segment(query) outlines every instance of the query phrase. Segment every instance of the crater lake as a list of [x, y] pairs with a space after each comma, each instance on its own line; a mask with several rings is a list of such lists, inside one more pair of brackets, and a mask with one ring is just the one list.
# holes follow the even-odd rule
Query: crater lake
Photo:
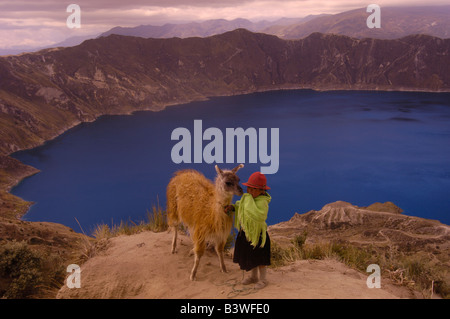
[[[282, 90], [225, 97], [215, 97], [208, 100], [169, 107], [159, 112], [137, 112], [131, 115], [104, 116], [91, 123], [83, 123], [39, 147], [11, 155], [24, 163], [38, 168], [41, 172], [24, 180], [11, 190], [13, 194], [35, 203], [22, 219], [33, 221], [48, 221], [61, 223], [80, 231], [76, 218], [85, 231], [90, 232], [99, 224], [118, 224], [121, 220], [135, 222], [146, 221], [148, 211], [159, 204], [165, 210], [165, 193], [167, 184], [175, 171], [187, 168], [197, 169], [210, 179], [215, 177], [214, 163], [174, 163], [171, 156], [172, 149], [177, 142], [170, 137], [174, 129], [182, 127], [194, 132], [194, 120], [202, 120], [203, 129], [214, 127], [224, 132], [228, 128], [279, 128], [279, 167], [277, 173], [266, 175], [272, 198], [267, 223], [272, 224], [288, 220], [296, 213], [305, 213], [311, 210], [319, 210], [326, 204], [340, 200], [360, 206], [367, 206], [373, 203], [390, 201], [404, 210], [404, 214], [437, 220], [450, 225], [450, 93], [351, 91]], [[238, 173], [243, 183], [255, 171], [267, 164], [249, 162], [247, 139], [245, 165]], [[240, 163], [236, 159], [234, 163], [218, 163], [220, 168], [232, 168]]]

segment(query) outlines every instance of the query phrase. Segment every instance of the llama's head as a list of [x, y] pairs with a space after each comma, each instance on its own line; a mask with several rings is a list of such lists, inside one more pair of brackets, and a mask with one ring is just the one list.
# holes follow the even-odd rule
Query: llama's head
[[236, 172], [245, 165], [241, 164], [231, 170], [221, 170], [216, 164], [215, 168], [217, 173], [216, 184], [225, 193], [231, 194], [239, 196], [243, 195], [243, 190], [239, 183], [240, 179], [236, 174]]

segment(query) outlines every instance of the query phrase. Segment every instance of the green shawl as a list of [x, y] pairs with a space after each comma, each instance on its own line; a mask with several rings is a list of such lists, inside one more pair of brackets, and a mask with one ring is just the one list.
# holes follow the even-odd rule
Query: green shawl
[[259, 241], [260, 233], [262, 236], [261, 247], [265, 246], [267, 226], [266, 222], [269, 207], [269, 203], [271, 200], [271, 196], [267, 193], [254, 198], [249, 193], [245, 193], [234, 205], [236, 214], [235, 219], [235, 227], [239, 230], [243, 228], [245, 232], [247, 240], [251, 242], [252, 246], [256, 247]]

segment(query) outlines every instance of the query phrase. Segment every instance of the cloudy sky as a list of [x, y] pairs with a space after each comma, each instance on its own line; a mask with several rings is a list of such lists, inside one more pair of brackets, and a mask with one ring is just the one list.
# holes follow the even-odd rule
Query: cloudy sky
[[[264, 19], [273, 20], [282, 17], [303, 17], [310, 14], [328, 13], [333, 14], [353, 9], [366, 7], [373, 2], [382, 6], [447, 5], [449, 0], [429, 0], [425, 1], [409, 0], [342, 0], [338, 1], [330, 0], [183, 0], [13, 0], [0, 0], [0, 49], [10, 48], [41, 47], [60, 42], [69, 37], [99, 34], [115, 26], [125, 26], [129, 27], [144, 24], [161, 25], [168, 22], [195, 21], [221, 18], [226, 19], [244, 18], [255, 21]], [[81, 28], [69, 29], [65, 23], [70, 14], [66, 12], [67, 6], [73, 3], [81, 7]]]

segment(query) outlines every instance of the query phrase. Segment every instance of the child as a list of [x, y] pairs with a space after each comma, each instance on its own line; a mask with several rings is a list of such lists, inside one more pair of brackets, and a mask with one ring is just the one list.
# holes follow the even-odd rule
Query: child
[[261, 172], [255, 172], [249, 178], [248, 183], [243, 183], [247, 188], [247, 192], [233, 205], [226, 207], [226, 211], [233, 210], [236, 212], [235, 219], [235, 226], [239, 231], [236, 239], [233, 262], [238, 263], [241, 269], [252, 272], [250, 276], [242, 281], [243, 285], [255, 283], [255, 288], [260, 289], [267, 285], [266, 276], [266, 266], [270, 264], [270, 239], [267, 230], [267, 226], [265, 221], [267, 217], [271, 196], [265, 191], [270, 189], [267, 185], [266, 177]]

